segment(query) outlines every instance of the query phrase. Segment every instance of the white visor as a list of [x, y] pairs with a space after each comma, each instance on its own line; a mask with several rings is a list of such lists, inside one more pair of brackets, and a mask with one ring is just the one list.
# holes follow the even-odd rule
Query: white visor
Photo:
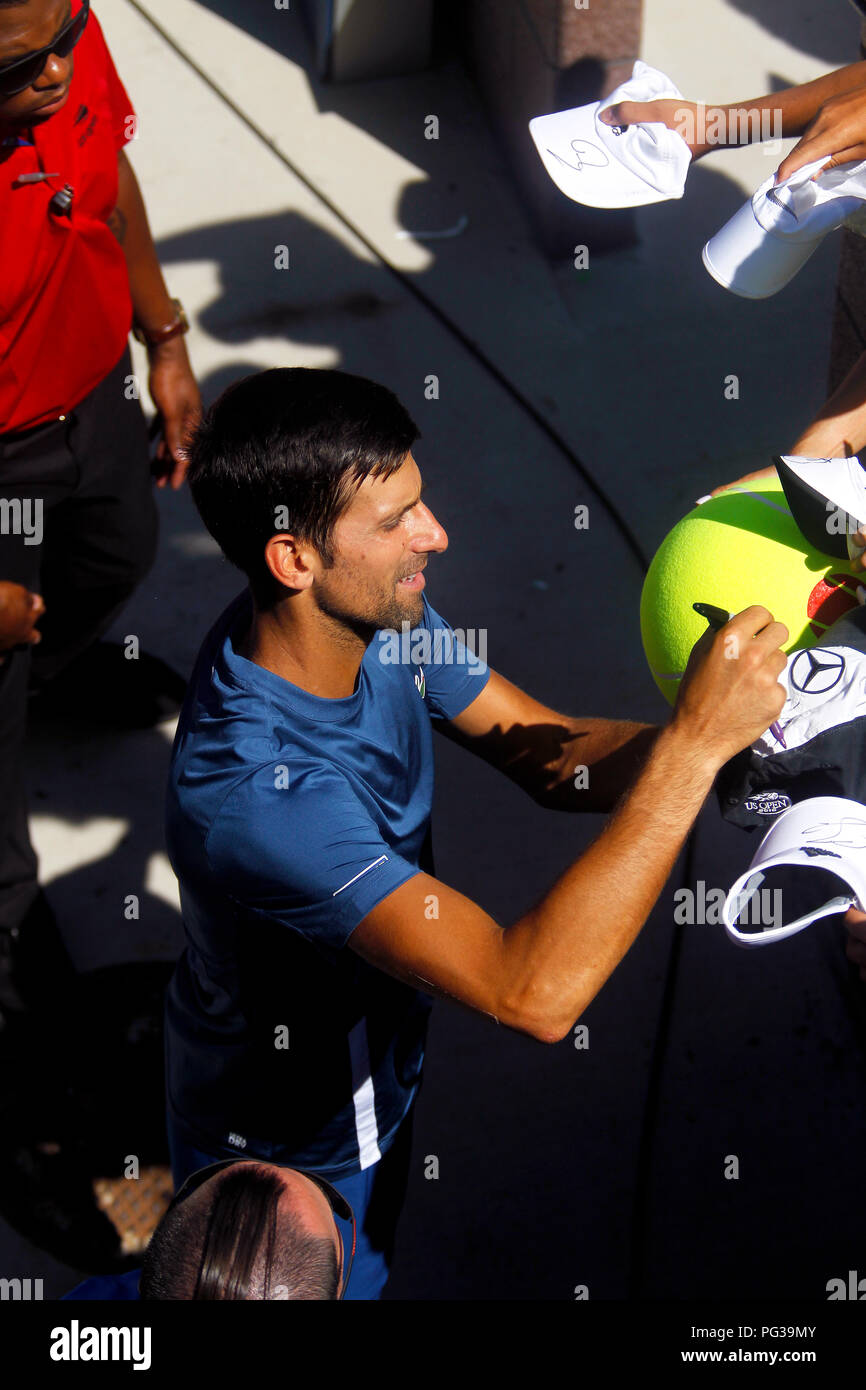
[[835, 229], [866, 201], [866, 161], [845, 164], [813, 178], [826, 162], [826, 157], [808, 164], [777, 186], [771, 174], [750, 199], [703, 247], [703, 265], [718, 283], [742, 297], [757, 299], [774, 295], [794, 277], [830, 230]]
[[866, 527], [866, 470], [857, 457], [831, 458], [815, 458], [804, 456], [778, 456], [776, 464], [793, 517], [808, 541], [822, 552], [852, 559], [861, 553], [863, 548], [854, 544], [852, 536]]
[[637, 60], [631, 77], [600, 102], [532, 118], [529, 123], [530, 133], [549, 176], [566, 196], [584, 205], [610, 209], [640, 206], [682, 196], [691, 156], [683, 137], [659, 121], [619, 128], [598, 120], [601, 111], [619, 102], [679, 98], [683, 96], [664, 74]]
[[750, 947], [771, 944], [800, 931], [821, 918], [855, 908], [866, 912], [866, 805], [840, 797], [816, 797], [794, 805], [778, 818], [762, 841], [749, 868], [734, 884], [724, 904], [723, 920], [728, 936], [739, 945]]

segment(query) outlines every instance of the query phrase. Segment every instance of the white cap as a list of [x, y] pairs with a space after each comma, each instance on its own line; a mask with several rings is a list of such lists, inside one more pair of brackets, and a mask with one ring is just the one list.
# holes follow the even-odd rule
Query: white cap
[[[863, 552], [863, 547], [854, 544], [853, 536], [866, 526], [866, 472], [858, 457], [828, 458], [814, 458], [806, 456], [777, 456], [775, 463], [794, 519], [808, 541], [822, 553], [837, 555], [841, 558], [852, 559]], [[845, 513], [846, 521], [843, 528], [837, 512]]]
[[664, 98], [682, 98], [682, 94], [663, 73], [639, 60], [634, 65], [632, 76], [600, 102], [537, 117], [529, 121], [529, 130], [548, 173], [563, 193], [579, 203], [600, 208], [619, 208], [639, 206], [682, 196], [691, 157], [689, 148], [682, 136], [659, 121], [622, 127], [611, 126], [598, 119], [601, 111], [622, 101], [644, 102]]
[[[762, 841], [748, 870], [735, 882], [724, 904], [723, 920], [728, 937], [746, 947], [767, 945], [799, 932], [816, 920], [854, 907], [866, 912], [866, 805], [841, 797], [817, 797], [795, 804], [778, 818]], [[745, 931], [734, 925], [743, 914], [749, 915], [749, 905], [758, 900], [768, 870], [783, 867], [811, 871], [810, 895], [821, 904], [781, 923]], [[782, 905], [786, 917], [797, 911], [797, 905], [784, 900]], [[843, 889], [833, 883], [828, 874], [842, 881]]]
[[722, 286], [745, 298], [766, 298], [776, 293], [795, 276], [828, 232], [839, 226], [866, 201], [866, 161], [848, 163], [813, 177], [828, 162], [826, 157], [806, 165], [780, 184], [774, 184], [774, 174], [766, 179], [747, 203], [704, 245], [702, 257], [706, 269]]

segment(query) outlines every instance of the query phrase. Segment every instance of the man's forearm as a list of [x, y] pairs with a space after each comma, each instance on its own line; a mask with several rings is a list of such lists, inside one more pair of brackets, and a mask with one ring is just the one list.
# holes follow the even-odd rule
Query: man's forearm
[[696, 744], [670, 726], [660, 732], [642, 774], [599, 837], [557, 881], [538, 906], [503, 931], [503, 947], [510, 960], [507, 969], [521, 983], [499, 1017], [506, 1023], [513, 1017], [535, 1021], [534, 1034], [550, 1041], [563, 1037], [627, 952], [653, 907], [668, 878], [687, 835], [711, 787], [718, 764], [702, 754]]
[[118, 192], [117, 205], [109, 222], [123, 249], [127, 265], [131, 295], [136, 321], [145, 331], [155, 332], [176, 319], [176, 310], [166, 287], [150, 230], [143, 198], [135, 175], [125, 154], [121, 152], [118, 162]]
[[552, 778], [548, 775], [545, 787], [535, 795], [535, 800], [546, 809], [575, 812], [610, 811], [635, 779], [655, 744], [661, 731], [659, 727], [636, 722], [601, 719], [563, 720], [572, 730], [572, 736], [565, 746], [559, 768]]

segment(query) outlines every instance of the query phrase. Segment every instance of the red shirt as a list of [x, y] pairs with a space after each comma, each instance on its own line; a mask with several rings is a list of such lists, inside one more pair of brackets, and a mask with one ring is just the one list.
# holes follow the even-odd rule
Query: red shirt
[[[117, 202], [118, 152], [133, 135], [133, 108], [118, 76], [96, 17], [91, 13], [83, 35], [73, 53], [74, 70], [67, 102], [56, 114], [21, 135], [34, 144], [0, 145], [0, 432], [22, 430], [64, 414], [82, 400], [122, 357], [133, 314], [124, 252], [106, 222]], [[68, 183], [75, 189], [69, 218], [48, 210], [51, 198]], [[19, 175], [40, 170], [58, 176], [35, 183], [16, 184]]]

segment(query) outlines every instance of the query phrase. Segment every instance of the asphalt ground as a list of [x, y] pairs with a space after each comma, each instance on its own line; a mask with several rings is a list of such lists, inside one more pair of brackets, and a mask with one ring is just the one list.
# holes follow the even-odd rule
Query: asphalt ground
[[[106, 0], [97, 11], [142, 123], [132, 151], [170, 287], [192, 311], [191, 351], [208, 401], [238, 375], [272, 365], [335, 365], [383, 380], [403, 398], [423, 432], [415, 455], [451, 544], [427, 569], [429, 601], [455, 626], [485, 630], [489, 664], [558, 711], [663, 720], [667, 712], [644, 663], [637, 621], [643, 562], [695, 498], [787, 446], [823, 399], [838, 244], [830, 238], [783, 294], [758, 304], [725, 295], [702, 270], [699, 247], [772, 167], [759, 150], [719, 154], [691, 171], [684, 200], [641, 211], [636, 248], [592, 256], [588, 273], [543, 259], [473, 86], [455, 57], [411, 78], [323, 89], [310, 74], [309, 43], [294, 11], [252, 20], [241, 0]], [[674, 929], [673, 892], [683, 883], [728, 887], [750, 860], [754, 844], [707, 803], [692, 843], [634, 947], [584, 1017], [589, 1046], [543, 1047], [443, 1002], [435, 1006], [390, 1299], [574, 1299], [731, 1297], [824, 1299], [827, 1280], [858, 1266], [866, 1230], [859, 1172], [865, 1146], [863, 994], [845, 961], [839, 926], [821, 924], [767, 952], [737, 952], [713, 924]], [[152, 993], [182, 942], [175, 885], [162, 848], [162, 797], [173, 729], [123, 733], [71, 726], [33, 731], [30, 760], [34, 832], [50, 897], [80, 970], [104, 970], [104, 995], [129, 1000], [131, 1066], [111, 1060], [117, 1033], [88, 1026], [76, 1070], [69, 1062], [74, 1016], [5, 1066], [11, 1090], [40, 1098], [39, 1130], [79, 1157], [77, 1200], [86, 1206], [85, 1174], [147, 1148], [159, 1160], [157, 1042], [147, 1024]], [[437, 873], [506, 924], [529, 908], [597, 833], [602, 819], [544, 812], [486, 765], [440, 740], [433, 833]], [[845, 0], [824, 6], [819, 24], [810, 7], [648, 0], [642, 53], [691, 95], [727, 101], [804, 79], [857, 57], [857, 20]], [[115, 629], [187, 673], [206, 628], [240, 587], [183, 494], [159, 496], [163, 535], [157, 564]], [[57, 1297], [87, 1271], [87, 1222], [63, 1244], [23, 1213], [39, 1186], [18, 1149], [0, 1233], [4, 1272], [44, 1278], [46, 1297]], [[440, 114], [440, 141], [422, 138], [427, 113]], [[123, 900], [139, 895], [140, 919], [125, 920]], [[290, 271], [275, 270], [275, 247], [290, 248]], [[52, 1089], [72, 1076], [62, 1116]], [[574, 528], [575, 506], [589, 506], [589, 526]], [[730, 372], [740, 379], [736, 401], [722, 389]], [[439, 399], [424, 397], [429, 375], [439, 376]], [[428, 1156], [438, 1157], [439, 1179], [425, 1179]]]

